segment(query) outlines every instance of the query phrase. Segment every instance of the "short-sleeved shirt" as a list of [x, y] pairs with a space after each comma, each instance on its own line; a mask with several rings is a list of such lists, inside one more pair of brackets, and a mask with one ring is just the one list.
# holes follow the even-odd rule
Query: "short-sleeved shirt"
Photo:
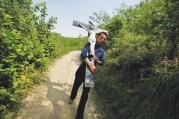
[[[95, 45], [95, 53], [96, 57], [100, 60], [98, 61], [101, 61], [101, 64], [104, 64], [105, 59], [104, 54], [104, 49], [99, 45]], [[88, 42], [82, 50], [81, 55], [82, 60], [83, 60], [88, 57], [88, 53], [90, 49], [90, 45]]]
[[[104, 64], [105, 58], [104, 53], [104, 49], [99, 45], [95, 45], [95, 53], [96, 57], [100, 60], [98, 61], [101, 61], [101, 64]], [[76, 72], [76, 75], [82, 78], [84, 78], [86, 70], [86, 63], [83, 61], [82, 61], [81, 65], [79, 67]], [[82, 60], [84, 60], [86, 58], [88, 58], [88, 53], [90, 49], [90, 45], [91, 44], [87, 43], [82, 50], [81, 55]]]

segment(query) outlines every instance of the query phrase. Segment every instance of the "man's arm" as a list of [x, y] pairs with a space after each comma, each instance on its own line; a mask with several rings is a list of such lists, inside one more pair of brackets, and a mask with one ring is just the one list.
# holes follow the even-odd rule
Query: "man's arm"
[[95, 68], [94, 64], [91, 63], [88, 58], [87, 54], [89, 50], [90, 44], [88, 44], [90, 43], [86, 44], [84, 48], [82, 49], [81, 56], [82, 60], [86, 63], [89, 70], [93, 73], [97, 72], [96, 71], [96, 66]]
[[101, 58], [100, 56], [100, 61], [99, 65], [104, 65], [105, 61], [105, 52], [103, 51]]
[[88, 69], [93, 73], [97, 72], [96, 71], [96, 69], [95, 65], [90, 62], [88, 58], [84, 59], [84, 61], [87, 65]]
[[100, 53], [102, 53], [100, 57], [99, 58], [96, 56], [93, 57], [94, 60], [96, 64], [101, 65], [103, 65], [105, 61], [105, 54], [103, 49], [102, 52]]

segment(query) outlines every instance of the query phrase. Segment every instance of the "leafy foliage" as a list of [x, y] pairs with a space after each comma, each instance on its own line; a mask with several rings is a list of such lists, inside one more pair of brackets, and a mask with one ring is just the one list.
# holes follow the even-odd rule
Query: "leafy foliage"
[[104, 119], [143, 119], [175, 119], [179, 118], [178, 112], [179, 108], [178, 106], [179, 102], [179, 92], [178, 88], [179, 84], [178, 79], [179, 79], [178, 46], [178, 27], [179, 3], [178, 1], [154, 0], [143, 1], [138, 5], [134, 7], [128, 7], [124, 6], [117, 10], [115, 16], [102, 25], [104, 28], [108, 29], [110, 33], [109, 40], [107, 44], [106, 65], [98, 69], [96, 77], [96, 91], [103, 103]]
[[[46, 3], [41, 3], [34, 6], [32, 3], [32, 0], [0, 0], [0, 118], [14, 118], [14, 111], [17, 110], [17, 105], [19, 102], [21, 97], [27, 92], [35, 85], [33, 84], [38, 84], [44, 78], [42, 73], [45, 69], [48, 60], [63, 55], [69, 51], [79, 49], [82, 44], [83, 46], [85, 42], [84, 38], [76, 39], [73, 40], [69, 38], [65, 38], [59, 35], [55, 35], [55, 33], [51, 33], [52, 28], [53, 29], [57, 19], [56, 17], [52, 17], [47, 19]], [[70, 45], [75, 45], [75, 46], [70, 49]], [[81, 45], [78, 43], [81, 42]]]

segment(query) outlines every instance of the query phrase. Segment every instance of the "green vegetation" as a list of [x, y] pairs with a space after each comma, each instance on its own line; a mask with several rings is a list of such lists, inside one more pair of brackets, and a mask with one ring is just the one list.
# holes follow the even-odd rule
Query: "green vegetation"
[[[142, 2], [138, 5], [133, 7], [122, 6], [121, 8], [116, 10], [116, 15], [111, 18], [104, 11], [99, 14], [95, 13], [101, 26], [109, 31], [109, 41], [103, 46], [107, 50], [106, 57], [106, 63], [103, 67], [99, 67], [95, 79], [96, 86], [95, 90], [101, 103], [101, 108], [104, 113], [104, 119], [179, 119], [179, 64], [178, 62], [179, 58], [178, 54], [179, 40], [179, 0], [147, 0]], [[59, 57], [73, 50], [80, 50], [84, 45], [86, 41], [85, 38], [66, 38], [56, 33], [51, 32], [57, 19], [54, 17], [47, 19], [46, 3], [41, 3], [34, 6], [32, 4], [32, 0], [0, 0], [0, 118], [7, 119], [14, 118], [16, 111], [18, 111], [18, 103], [20, 103], [20, 99], [31, 89], [42, 81], [44, 76], [43, 73], [46, 69], [48, 62], [57, 57]]]
[[108, 43], [104, 46], [107, 50], [106, 57], [107, 61], [104, 67], [99, 67], [96, 76], [96, 91], [100, 101], [103, 103], [102, 108], [104, 112], [104, 119], [178, 119], [179, 117], [178, 110], [179, 112], [179, 65], [178, 61], [179, 57], [179, 53], [178, 49], [179, 43], [179, 0], [174, 0], [170, 1], [166, 0], [147, 0], [134, 7], [129, 7], [123, 6], [116, 11], [116, 15], [103, 24], [101, 26], [109, 30], [110, 34]]
[[55, 33], [51, 33], [51, 31], [54, 27], [57, 18], [53, 17], [46, 19], [47, 16], [46, 5], [45, 3], [41, 3], [34, 6], [33, 7], [32, 0], [0, 0], [0, 118], [6, 119], [14, 118], [15, 111], [18, 111], [18, 103], [20, 103], [20, 100], [34, 85], [39, 83], [44, 80], [43, 72], [45, 71], [47, 62], [56, 57], [62, 56], [72, 50], [77, 50], [82, 47], [86, 41], [84, 39], [86, 38], [71, 39], [73, 38], [65, 38]]
[[55, 44], [56, 44], [57, 49], [55, 54], [57, 55], [55, 56], [61, 56], [68, 53], [69, 52], [75, 50], [81, 50], [84, 46], [86, 42], [87, 44], [87, 39], [86, 37], [72, 38], [68, 37], [64, 37], [59, 34], [55, 33], [51, 33], [53, 34], [50, 36], [50, 39], [53, 39]]

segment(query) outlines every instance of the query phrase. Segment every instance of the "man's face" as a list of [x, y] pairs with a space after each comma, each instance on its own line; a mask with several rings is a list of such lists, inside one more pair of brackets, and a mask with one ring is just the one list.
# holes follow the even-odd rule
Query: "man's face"
[[107, 37], [104, 33], [102, 33], [98, 36], [96, 36], [96, 42], [97, 44], [101, 44], [106, 41]]

